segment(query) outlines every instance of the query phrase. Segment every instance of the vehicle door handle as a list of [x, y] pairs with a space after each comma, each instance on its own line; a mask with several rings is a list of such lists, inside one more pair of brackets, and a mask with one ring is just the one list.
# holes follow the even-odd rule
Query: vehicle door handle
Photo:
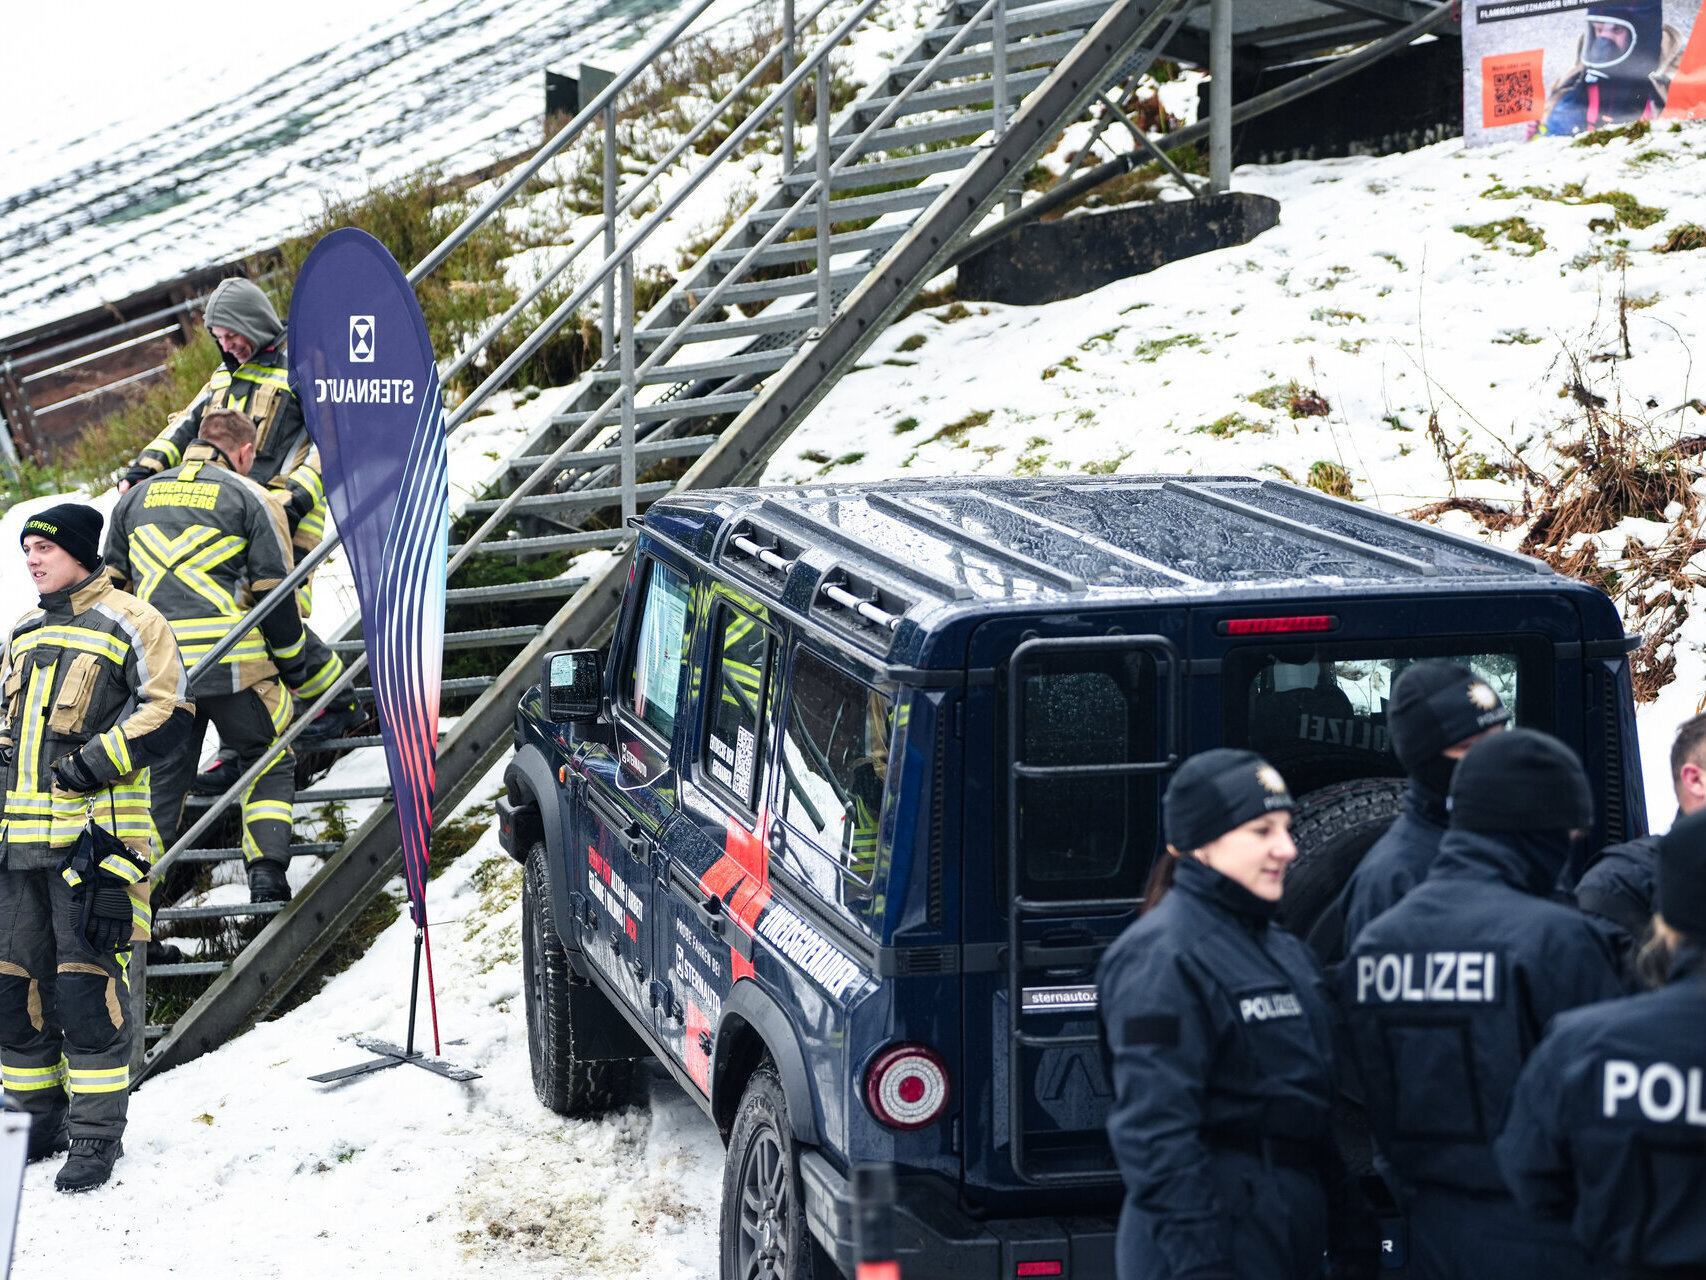
[[702, 925], [719, 937], [724, 937], [727, 917], [723, 902], [718, 895], [712, 894], [703, 900], [689, 899], [689, 904]]
[[630, 858], [643, 861], [652, 842], [643, 829], [638, 819], [622, 811], [605, 799], [595, 790], [589, 787], [586, 791], [586, 802], [611, 829], [613, 834], [623, 845], [626, 852]]

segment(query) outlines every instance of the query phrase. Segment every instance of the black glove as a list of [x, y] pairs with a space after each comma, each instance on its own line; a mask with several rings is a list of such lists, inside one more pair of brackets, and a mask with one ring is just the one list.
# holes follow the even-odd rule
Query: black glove
[[154, 469], [138, 464], [132, 464], [119, 479], [126, 484], [133, 485], [156, 474]]
[[98, 790], [103, 784], [93, 774], [79, 753], [74, 751], [52, 763], [51, 771], [55, 780], [63, 789], [76, 793], [84, 794]]
[[10, 741], [0, 742], [0, 767], [10, 768], [15, 757], [15, 750], [13, 745]]
[[85, 940], [93, 951], [99, 953], [116, 951], [130, 942], [134, 926], [131, 897], [121, 883], [101, 876], [93, 893], [83, 931]]
[[71, 892], [72, 916], [75, 928], [93, 952], [111, 953], [129, 946], [135, 925], [135, 909], [127, 886], [144, 881], [151, 870], [147, 860], [124, 845], [110, 832], [91, 822], [59, 869]]

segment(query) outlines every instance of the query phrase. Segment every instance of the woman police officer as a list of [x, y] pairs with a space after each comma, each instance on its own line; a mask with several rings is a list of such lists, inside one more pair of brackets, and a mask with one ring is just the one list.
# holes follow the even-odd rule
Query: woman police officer
[[1331, 1166], [1329, 1115], [1335, 1089], [1329, 1009], [1315, 961], [1303, 943], [1272, 925], [1287, 865], [1297, 856], [1289, 832], [1293, 802], [1280, 773], [1253, 752], [1217, 748], [1192, 757], [1179, 768], [1164, 797], [1164, 824], [1170, 855], [1155, 878], [1144, 914], [1108, 950], [1098, 970], [1100, 1006], [1115, 1086], [1108, 1131], [1127, 1189], [1118, 1229], [1119, 1280], [1284, 1280], [1321, 1276], [1328, 1239], [1328, 1208], [1322, 1173]]

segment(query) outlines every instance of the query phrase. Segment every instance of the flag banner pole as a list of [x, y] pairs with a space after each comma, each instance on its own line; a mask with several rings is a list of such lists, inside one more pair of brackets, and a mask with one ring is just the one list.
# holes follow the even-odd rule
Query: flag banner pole
[[[290, 374], [316, 447], [326, 499], [354, 577], [399, 833], [415, 937], [406, 1045], [357, 1040], [383, 1058], [312, 1079], [345, 1079], [409, 1061], [452, 1079], [477, 1079], [475, 1073], [437, 1061], [442, 1050], [434, 989], [426, 893], [431, 843], [444, 630], [449, 494], [442, 397], [434, 353], [413, 289], [387, 248], [366, 232], [344, 227], [322, 238], [308, 256], [295, 283], [289, 321]], [[423, 954], [435, 1057], [429, 1058], [414, 1046]]]

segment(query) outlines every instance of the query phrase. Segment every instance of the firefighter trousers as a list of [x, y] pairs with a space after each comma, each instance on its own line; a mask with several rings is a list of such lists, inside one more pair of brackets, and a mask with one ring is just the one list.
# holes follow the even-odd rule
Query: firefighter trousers
[[24, 870], [0, 869], [0, 1072], [6, 1103], [33, 1115], [50, 1115], [69, 1107], [70, 1137], [118, 1138], [124, 1130], [128, 1106], [129, 1066], [138, 1029], [129, 1014], [129, 946], [115, 954], [91, 952], [77, 931], [72, 891], [56, 868]]
[[[196, 720], [190, 746], [173, 759], [154, 766], [152, 773], [153, 814], [163, 842], [168, 848], [176, 838], [188, 788], [199, 763], [199, 751], [209, 722], [217, 729], [221, 744], [238, 753], [237, 775], [246, 771], [269, 750], [290, 719], [290, 696], [276, 679], [266, 679], [236, 694], [195, 695]], [[264, 857], [288, 864], [294, 793], [294, 751], [287, 749], [242, 793], [242, 848], [245, 864]]]

